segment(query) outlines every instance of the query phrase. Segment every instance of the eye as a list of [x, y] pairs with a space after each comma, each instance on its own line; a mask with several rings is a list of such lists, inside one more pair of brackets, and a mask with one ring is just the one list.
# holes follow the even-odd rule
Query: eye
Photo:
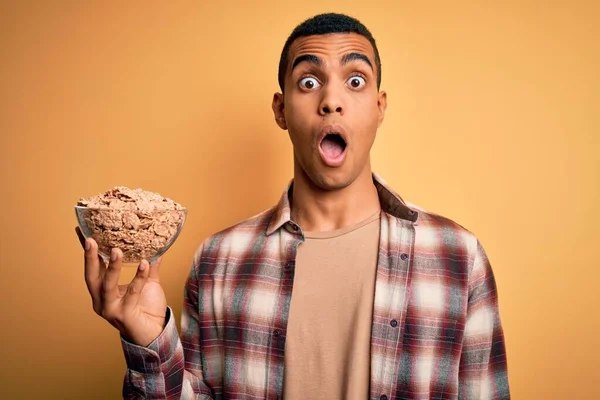
[[316, 78], [312, 77], [306, 77], [302, 79], [301, 79], [299, 83], [299, 86], [303, 89], [311, 90], [319, 86], [319, 83]]
[[357, 76], [353, 76], [348, 80], [348, 84], [352, 87], [350, 88], [356, 89], [360, 88], [366, 84], [366, 80], [361, 76], [355, 75]]

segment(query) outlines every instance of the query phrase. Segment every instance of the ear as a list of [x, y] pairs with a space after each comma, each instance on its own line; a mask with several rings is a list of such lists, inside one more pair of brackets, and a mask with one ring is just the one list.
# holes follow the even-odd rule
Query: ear
[[282, 93], [275, 93], [273, 97], [272, 106], [273, 111], [276, 123], [282, 130], [287, 130], [287, 125], [285, 120], [284, 107], [284, 97]]
[[381, 125], [384, 119], [385, 113], [387, 106], [387, 95], [385, 91], [380, 91], [378, 95], [378, 127]]

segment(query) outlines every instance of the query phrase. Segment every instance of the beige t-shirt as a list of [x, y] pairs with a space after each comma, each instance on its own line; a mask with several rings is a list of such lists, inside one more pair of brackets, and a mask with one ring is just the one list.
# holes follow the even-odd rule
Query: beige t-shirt
[[319, 233], [305, 232], [306, 240], [298, 248], [294, 281], [286, 339], [284, 385], [284, 400], [307, 399], [365, 399], [369, 397], [370, 370], [370, 343], [377, 259], [379, 246], [380, 211], [371, 217], [355, 225], [334, 231]]

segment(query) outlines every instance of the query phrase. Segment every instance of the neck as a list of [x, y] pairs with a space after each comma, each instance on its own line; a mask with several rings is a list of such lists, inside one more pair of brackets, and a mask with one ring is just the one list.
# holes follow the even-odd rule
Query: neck
[[293, 220], [301, 226], [303, 230], [313, 232], [324, 232], [343, 228], [362, 221], [376, 213], [380, 208], [380, 204], [377, 190], [373, 182], [370, 166], [366, 167], [356, 180], [346, 187], [336, 190], [325, 190], [315, 185], [302, 169], [297, 164], [295, 167], [291, 214]]

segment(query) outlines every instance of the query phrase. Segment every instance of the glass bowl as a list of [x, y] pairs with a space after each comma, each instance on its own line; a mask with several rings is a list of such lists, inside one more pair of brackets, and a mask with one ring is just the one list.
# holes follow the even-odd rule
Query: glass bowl
[[144, 212], [125, 209], [93, 208], [82, 206], [75, 206], [75, 211], [79, 227], [86, 238], [92, 238], [97, 242], [99, 254], [106, 264], [110, 260], [111, 248], [119, 248], [123, 254], [123, 263], [138, 263], [145, 258], [151, 265], [170, 248], [180, 234], [187, 216], [187, 208]]

